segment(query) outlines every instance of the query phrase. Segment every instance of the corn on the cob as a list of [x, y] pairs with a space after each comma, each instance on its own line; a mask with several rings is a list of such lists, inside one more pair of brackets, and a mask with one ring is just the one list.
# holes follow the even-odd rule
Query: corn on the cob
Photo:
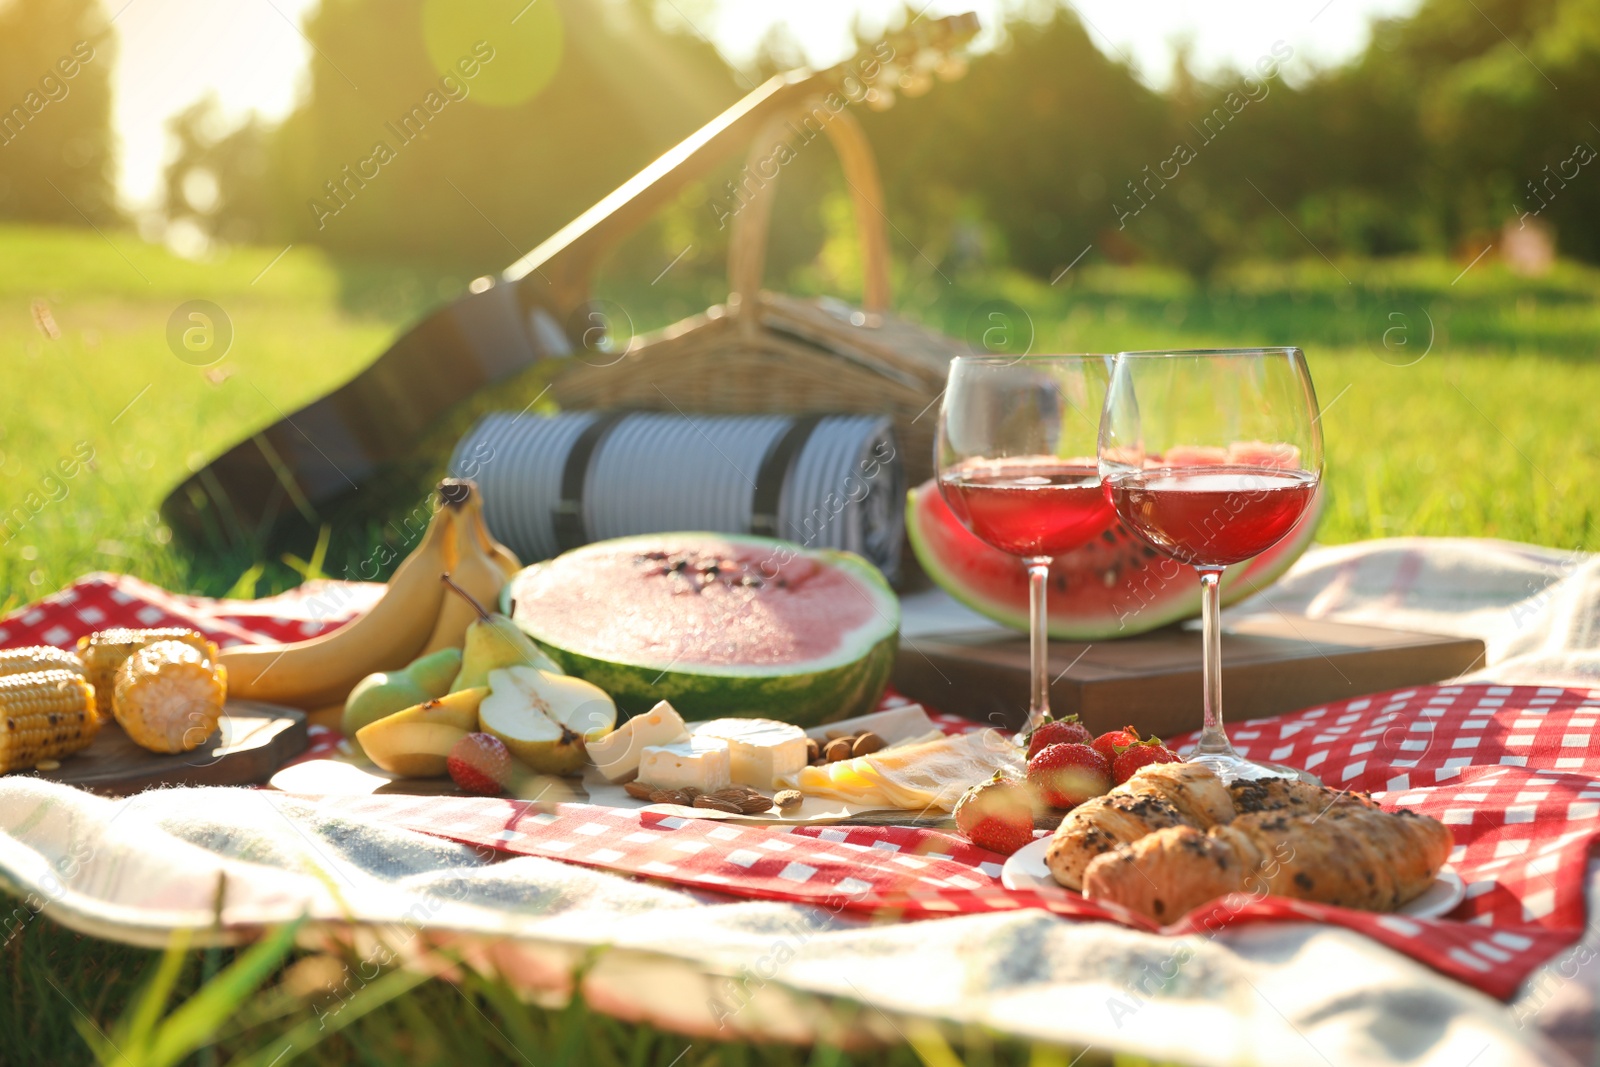
[[225, 697], [225, 671], [191, 645], [180, 640], [157, 641], [132, 653], [117, 670], [113, 698], [113, 710], [116, 720], [135, 743], [151, 751], [172, 753], [190, 751], [200, 745], [214, 731], [221, 714]]
[[215, 646], [200, 633], [185, 628], [172, 627], [149, 629], [115, 628], [96, 632], [79, 639], [78, 651], [84, 667], [85, 676], [95, 688], [98, 709], [103, 722], [113, 715], [115, 679], [118, 669], [134, 653], [155, 642], [173, 640], [191, 646], [209, 661], [215, 662], [217, 651]]
[[49, 670], [67, 670], [81, 676], [85, 676], [85, 669], [81, 660], [74, 651], [46, 645], [0, 649], [0, 676], [5, 676]]
[[100, 721], [96, 713], [93, 690], [82, 676], [67, 670], [46, 670], [0, 677], [0, 773], [30, 768], [42, 760], [63, 757], [88, 746], [99, 731]]

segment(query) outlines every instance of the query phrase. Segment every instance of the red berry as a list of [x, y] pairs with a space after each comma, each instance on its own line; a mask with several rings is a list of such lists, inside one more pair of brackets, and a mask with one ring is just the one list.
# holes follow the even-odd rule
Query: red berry
[[451, 777], [459, 787], [468, 792], [483, 795], [496, 795], [502, 792], [512, 772], [512, 758], [505, 744], [498, 738], [485, 733], [475, 732], [467, 735], [455, 743], [447, 757], [447, 768]]
[[1047, 719], [1029, 735], [1027, 756], [1030, 760], [1040, 750], [1048, 744], [1065, 743], [1090, 744], [1093, 736], [1081, 723], [1076, 715], [1071, 715], [1059, 720]]
[[1028, 761], [1027, 779], [1045, 803], [1057, 808], [1072, 808], [1090, 797], [1105, 794], [1111, 787], [1111, 769], [1109, 763], [1089, 745], [1070, 743], [1048, 745]]
[[1026, 784], [997, 775], [994, 779], [972, 787], [958, 801], [953, 813], [958, 829], [975, 845], [1007, 856], [1032, 842], [1034, 825], [1030, 790]]
[[1152, 764], [1181, 762], [1182, 758], [1162, 744], [1159, 739], [1153, 737], [1147, 740], [1136, 742], [1130, 745], [1118, 747], [1116, 757], [1113, 762], [1113, 776], [1117, 784], [1125, 783], [1139, 768]]
[[1109, 731], [1100, 735], [1093, 740], [1092, 746], [1107, 762], [1108, 766], [1114, 762], [1117, 747], [1127, 746], [1138, 742], [1142, 739], [1137, 729], [1130, 725], [1118, 730]]

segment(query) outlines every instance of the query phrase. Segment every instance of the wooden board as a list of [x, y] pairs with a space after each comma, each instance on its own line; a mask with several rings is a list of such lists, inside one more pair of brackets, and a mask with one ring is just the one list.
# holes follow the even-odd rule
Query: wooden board
[[306, 719], [303, 711], [248, 701], [229, 701], [217, 731], [194, 751], [180, 754], [157, 754], [136, 746], [116, 723], [106, 723], [90, 747], [62, 760], [58, 770], [34, 773], [39, 777], [69, 784], [104, 795], [125, 796], [153, 786], [238, 785], [266, 782], [282, 763], [303, 751], [307, 743]]
[[[1438, 682], [1482, 665], [1482, 641], [1310, 620], [1253, 618], [1229, 625], [1223, 636], [1223, 698], [1226, 721], [1235, 723], [1390, 689]], [[1200, 632], [1171, 627], [1140, 636], [1092, 643], [1056, 641], [1050, 642], [1051, 708], [1059, 714], [1075, 713], [1096, 733], [1131, 723], [1162, 738], [1200, 728], [1202, 710]], [[1022, 726], [1028, 699], [1028, 642], [1025, 635], [988, 630], [917, 637], [901, 644], [892, 684], [907, 696], [943, 711], [1013, 729]]]

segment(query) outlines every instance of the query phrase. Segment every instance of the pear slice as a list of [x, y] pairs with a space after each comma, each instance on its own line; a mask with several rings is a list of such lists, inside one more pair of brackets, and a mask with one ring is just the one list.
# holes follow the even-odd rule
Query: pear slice
[[582, 680], [523, 665], [490, 670], [487, 677], [490, 693], [478, 707], [479, 728], [503, 741], [513, 755], [537, 772], [564, 775], [577, 773], [588, 759], [583, 743], [603, 737], [615, 727], [616, 705], [602, 689]]
[[479, 704], [489, 695], [489, 688], [479, 687], [457, 692], [407, 708], [373, 722], [357, 731], [354, 739], [368, 757], [382, 769], [407, 777], [431, 777], [446, 774], [448, 753], [456, 741], [477, 729]]

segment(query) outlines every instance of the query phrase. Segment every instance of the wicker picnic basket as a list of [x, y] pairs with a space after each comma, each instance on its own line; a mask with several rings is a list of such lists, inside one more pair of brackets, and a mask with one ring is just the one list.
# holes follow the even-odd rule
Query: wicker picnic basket
[[[860, 125], [846, 112], [839, 112], [823, 127], [836, 151], [853, 200], [855, 224], [862, 250], [864, 282], [863, 306], [858, 309], [834, 299], [805, 299], [761, 289], [776, 179], [761, 184], [733, 217], [729, 269], [730, 295], [726, 302], [661, 330], [635, 338], [617, 361], [603, 365], [577, 361], [553, 383], [552, 394], [563, 409], [614, 408], [717, 414], [885, 414], [892, 419], [906, 477], [913, 486], [931, 476], [936, 413], [931, 410], [943, 388], [949, 359], [965, 350], [946, 337], [890, 313], [889, 257], [882, 189], [875, 161]], [[768, 123], [753, 143], [748, 163], [769, 160], [793, 128], [786, 114]]]

